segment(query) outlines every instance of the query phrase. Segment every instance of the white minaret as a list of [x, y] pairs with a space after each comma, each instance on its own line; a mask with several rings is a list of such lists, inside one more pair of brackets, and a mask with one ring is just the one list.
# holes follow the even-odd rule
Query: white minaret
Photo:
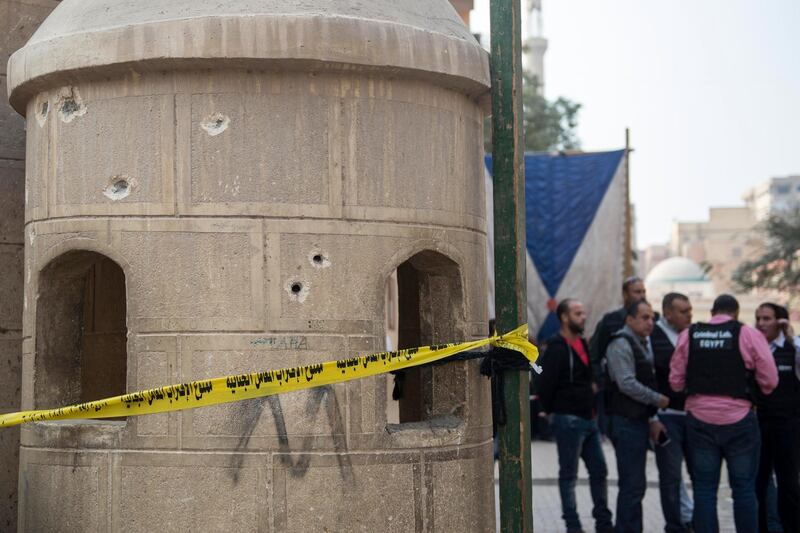
[[545, 78], [544, 77], [544, 55], [547, 49], [548, 42], [542, 35], [542, 0], [527, 0], [526, 18], [524, 28], [523, 68], [527, 71], [537, 76], [540, 82], [540, 90], [543, 91]]

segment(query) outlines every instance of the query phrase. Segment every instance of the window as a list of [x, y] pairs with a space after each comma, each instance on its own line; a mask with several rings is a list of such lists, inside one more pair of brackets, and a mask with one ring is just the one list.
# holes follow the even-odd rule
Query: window
[[776, 185], [775, 188], [775, 193], [781, 195], [785, 194], [789, 194], [791, 191], [791, 186], [787, 184], [785, 185]]
[[101, 254], [87, 251], [73, 251], [60, 256], [47, 265], [40, 273], [36, 312], [35, 404], [38, 409], [88, 401], [123, 394], [126, 389], [127, 355], [126, 300], [125, 274], [118, 264]]
[[[431, 251], [422, 251], [399, 265], [396, 271], [397, 287], [397, 345], [398, 349], [464, 340], [464, 313], [461, 277], [458, 265], [444, 255]], [[409, 369], [398, 374], [394, 379], [395, 405], [387, 401], [387, 422], [392, 423], [420, 422], [447, 415], [463, 416], [463, 407], [466, 402], [466, 367], [464, 361]]]

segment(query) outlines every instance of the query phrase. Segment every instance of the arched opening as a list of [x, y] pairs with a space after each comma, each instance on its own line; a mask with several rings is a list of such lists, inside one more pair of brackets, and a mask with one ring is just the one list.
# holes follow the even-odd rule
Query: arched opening
[[[402, 263], [388, 280], [387, 295], [387, 340], [396, 334], [396, 348], [401, 349], [460, 340], [464, 338], [464, 324], [463, 293], [459, 265], [439, 252], [421, 251]], [[421, 422], [448, 415], [461, 417], [466, 400], [466, 368], [463, 362], [458, 362], [409, 369], [397, 374], [390, 398], [387, 398], [387, 424]], [[396, 332], [390, 328], [391, 320], [396, 317]]]
[[36, 353], [34, 379], [34, 395], [36, 408], [44, 408], [94, 400], [122, 394], [126, 391], [127, 357], [126, 297], [125, 276], [120, 266], [106, 256], [91, 251], [72, 251], [61, 255], [46, 266], [40, 274], [36, 310]]

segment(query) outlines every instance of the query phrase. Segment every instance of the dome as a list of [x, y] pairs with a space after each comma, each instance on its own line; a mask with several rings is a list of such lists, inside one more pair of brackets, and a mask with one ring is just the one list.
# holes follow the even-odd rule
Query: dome
[[91, 77], [106, 77], [112, 74], [184, 68], [206, 68], [221, 61], [238, 68], [267, 70], [279, 64], [304, 62], [322, 68], [354, 68], [401, 72], [406, 76], [424, 77], [476, 97], [487, 93], [489, 85], [488, 54], [483, 50], [447, 0], [231, 0], [227, 2], [216, 0], [136, 0], [63, 0], [22, 49], [11, 56], [8, 68], [9, 99], [13, 107], [22, 113], [30, 96], [43, 86], [68, 85]]
[[645, 282], [646, 284], [663, 283], [688, 282], [704, 282], [709, 281], [708, 277], [697, 263], [685, 257], [672, 257], [662, 261], [655, 266], [647, 276]]

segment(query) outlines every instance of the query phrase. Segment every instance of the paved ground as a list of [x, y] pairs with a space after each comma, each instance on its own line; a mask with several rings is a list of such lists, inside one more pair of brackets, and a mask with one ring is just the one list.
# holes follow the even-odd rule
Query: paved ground
[[[560, 498], [558, 492], [557, 480], [558, 468], [556, 447], [554, 443], [537, 441], [532, 444], [534, 519], [535, 532], [540, 533], [557, 533], [566, 531], [561, 517]], [[660, 505], [657, 482], [658, 478], [654, 455], [649, 452], [647, 469], [648, 487], [643, 505], [644, 519], [644, 533], [658, 533], [663, 531], [664, 523]], [[584, 528], [588, 532], [594, 531], [594, 524], [590, 514], [592, 506], [585, 468], [581, 465], [576, 493], [579, 514]], [[733, 533], [732, 505], [724, 466], [718, 502], [720, 529], [721, 533]], [[604, 447], [609, 473], [609, 506], [615, 514], [617, 488], [617, 475], [616, 462], [612, 446], [607, 442]], [[495, 484], [496, 509], [499, 509], [497, 486], [497, 462], [495, 468]]]

